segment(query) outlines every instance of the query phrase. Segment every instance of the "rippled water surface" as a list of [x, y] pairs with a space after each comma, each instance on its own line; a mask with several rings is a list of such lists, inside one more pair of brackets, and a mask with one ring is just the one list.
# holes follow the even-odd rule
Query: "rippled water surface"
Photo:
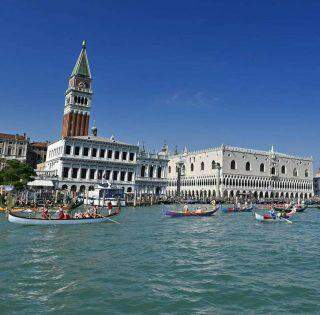
[[320, 227], [320, 209], [307, 209], [305, 213], [296, 215], [292, 225], [284, 223], [257, 223], [250, 213], [230, 214], [218, 213], [215, 217], [177, 219], [165, 218], [162, 209], [172, 209], [172, 206], [155, 206], [151, 208], [125, 208], [118, 219], [121, 224], [105, 223], [93, 225], [45, 227], [20, 226], [8, 223], [2, 213], [0, 220], [0, 314], [98, 314], [102, 313], [117, 314], [214, 314], [320, 313]]

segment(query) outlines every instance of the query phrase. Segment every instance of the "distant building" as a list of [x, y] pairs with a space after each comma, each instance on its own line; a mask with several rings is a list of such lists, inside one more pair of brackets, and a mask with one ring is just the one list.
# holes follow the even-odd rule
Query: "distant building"
[[17, 134], [10, 134], [0, 133], [0, 158], [11, 160], [18, 160], [21, 162], [27, 162], [28, 154], [29, 139], [27, 138], [25, 134], [21, 135]]
[[[313, 196], [313, 162], [312, 158], [304, 157], [299, 157], [281, 153], [275, 152], [272, 146], [271, 151], [262, 151], [232, 147], [223, 145], [219, 147], [199, 151], [189, 152], [186, 150], [181, 154], [175, 154], [171, 156], [168, 166], [168, 181], [167, 194], [171, 196], [178, 194], [179, 188], [182, 196], [198, 198], [214, 197], [233, 198], [240, 194], [250, 194], [257, 198], [309, 198]], [[180, 171], [181, 176], [177, 176]]]
[[48, 149], [49, 142], [32, 142], [29, 144], [28, 155], [28, 162], [35, 168], [38, 166], [36, 165], [46, 161], [47, 151], [47, 147]]
[[45, 161], [48, 144], [48, 142], [30, 142], [30, 139], [26, 137], [26, 134], [21, 135], [17, 134], [10, 134], [0, 133], [0, 158], [8, 160], [16, 160], [27, 163], [36, 169], [36, 165]]

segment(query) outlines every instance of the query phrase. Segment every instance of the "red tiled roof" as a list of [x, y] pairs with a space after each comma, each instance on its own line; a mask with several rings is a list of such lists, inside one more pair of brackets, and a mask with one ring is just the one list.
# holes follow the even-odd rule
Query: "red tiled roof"
[[48, 146], [48, 142], [33, 142], [32, 141], [31, 146], [38, 148], [47, 148]]
[[26, 140], [26, 136], [22, 135], [18, 135], [17, 133], [17, 135], [11, 134], [0, 133], [0, 138], [4, 139], [13, 140]]

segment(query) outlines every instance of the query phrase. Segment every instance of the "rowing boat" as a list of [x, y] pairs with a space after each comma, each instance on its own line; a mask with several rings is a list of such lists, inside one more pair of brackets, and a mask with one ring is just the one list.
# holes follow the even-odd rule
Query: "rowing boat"
[[17, 214], [16, 213], [14, 214], [10, 212], [8, 215], [8, 221], [12, 223], [28, 225], [66, 225], [85, 224], [98, 223], [111, 221], [109, 222], [115, 222], [110, 218], [119, 214], [119, 212], [116, 212], [106, 216], [94, 218], [85, 218], [73, 219], [75, 218], [67, 219], [48, 219], [36, 218], [24, 217]]
[[223, 208], [223, 212], [227, 213], [238, 212], [252, 212], [253, 208], [252, 205], [251, 207], [237, 208], [238, 207]]
[[270, 213], [264, 214], [262, 215], [255, 212], [254, 211], [255, 219], [261, 222], [284, 222], [293, 223], [287, 219], [290, 218], [296, 213], [296, 210], [294, 208], [290, 213], [286, 213], [286, 217], [281, 217], [280, 213], [277, 213], [274, 217], [269, 214]]
[[219, 207], [216, 207], [215, 209], [208, 211], [202, 210], [198, 210], [186, 212], [176, 211], [165, 211], [165, 215], [172, 217], [195, 217], [210, 216], [214, 214], [214, 213], [218, 211]]

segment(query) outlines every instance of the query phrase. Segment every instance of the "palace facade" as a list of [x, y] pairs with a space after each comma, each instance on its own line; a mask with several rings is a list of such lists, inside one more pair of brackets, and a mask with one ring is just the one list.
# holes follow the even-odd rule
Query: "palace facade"
[[134, 193], [138, 195], [147, 194], [165, 194], [167, 183], [166, 179], [168, 158], [167, 146], [165, 145], [159, 153], [153, 154], [140, 147], [117, 140], [112, 135], [110, 138], [98, 136], [98, 130], [94, 124], [89, 135], [89, 128], [92, 98], [93, 94], [92, 87], [92, 79], [86, 49], [86, 43], [83, 42], [82, 49], [70, 76], [67, 90], [65, 96], [64, 112], [62, 122], [61, 139], [49, 145], [44, 170], [38, 172], [38, 176], [44, 178], [51, 178], [59, 188], [74, 191], [94, 190], [95, 185], [107, 182], [119, 188], [124, 188], [125, 193]]
[[[242, 193], [250, 194], [257, 198], [308, 198], [313, 196], [313, 162], [312, 158], [294, 156], [282, 153], [275, 152], [273, 147], [268, 151], [260, 151], [227, 146], [223, 145], [219, 147], [205, 150], [190, 152], [186, 150], [181, 154], [175, 154], [171, 156], [168, 166], [168, 180], [167, 195], [172, 196], [176, 195], [179, 189], [182, 196], [199, 198], [214, 197], [232, 198]], [[179, 171], [181, 175], [178, 176]]]

